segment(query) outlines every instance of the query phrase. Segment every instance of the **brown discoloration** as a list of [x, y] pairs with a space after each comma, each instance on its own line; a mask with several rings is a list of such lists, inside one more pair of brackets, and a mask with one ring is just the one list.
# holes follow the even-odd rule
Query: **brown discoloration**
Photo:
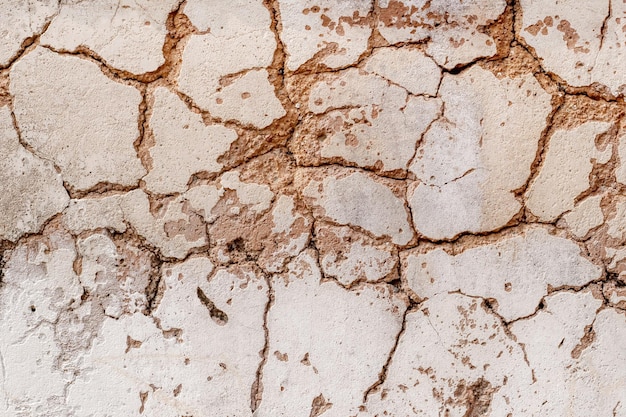
[[587, 325], [584, 330], [584, 334], [580, 341], [572, 351], [570, 356], [574, 359], [579, 359], [583, 351], [593, 343], [596, 335], [593, 329], [593, 324], [591, 325]]
[[324, 398], [323, 394], [319, 394], [318, 396], [314, 398], [311, 405], [311, 409], [309, 417], [317, 417], [321, 415], [327, 411], [332, 408], [333, 404], [329, 402]]
[[274, 355], [279, 361], [286, 362], [290, 361], [287, 353], [282, 353], [278, 351], [276, 351], [275, 350]]
[[11, 104], [11, 98], [9, 90], [9, 82], [8, 71], [2, 70], [0, 73], [0, 107]]
[[567, 48], [573, 50], [578, 53], [588, 53], [590, 52], [589, 48], [577, 45], [580, 37], [575, 29], [571, 25], [569, 21], [562, 19], [557, 26], [557, 30], [563, 33], [563, 40], [567, 43]]
[[228, 317], [226, 313], [216, 307], [214, 303], [209, 299], [201, 288], [197, 286], [197, 295], [199, 299], [202, 303], [209, 311], [210, 316], [213, 321], [218, 325], [223, 326], [228, 323]]
[[147, 400], [148, 396], [148, 392], [146, 391], [144, 392], [140, 392], [139, 395], [141, 404], [140, 406], [139, 413], [142, 415], [145, 409], [145, 404]]
[[493, 388], [490, 382], [480, 377], [477, 381], [470, 385], [466, 385], [463, 381], [458, 385], [454, 393], [457, 402], [467, 406], [466, 411], [463, 417], [478, 417], [488, 415], [490, 408], [493, 395], [498, 389]]
[[141, 347], [143, 343], [143, 342], [134, 339], [129, 335], [127, 335], [126, 343], [127, 347], [126, 348], [125, 353], [127, 353], [132, 349], [137, 349]]

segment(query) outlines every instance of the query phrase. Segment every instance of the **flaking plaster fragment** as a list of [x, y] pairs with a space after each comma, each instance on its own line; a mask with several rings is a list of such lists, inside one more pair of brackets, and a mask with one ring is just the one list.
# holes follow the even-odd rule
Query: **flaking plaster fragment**
[[238, 121], [244, 124], [262, 128], [269, 126], [273, 121], [282, 117], [287, 113], [275, 94], [273, 85], [269, 82], [267, 69], [249, 71], [211, 96], [211, 100], [207, 104], [207, 110], [214, 116], [224, 120]]
[[603, 195], [594, 195], [586, 198], [578, 203], [574, 209], [563, 216], [564, 220], [574, 235], [579, 238], [585, 237], [590, 230], [604, 223], [604, 217], [601, 206]]
[[[178, 83], [181, 92], [192, 98], [197, 105], [218, 117], [264, 128], [274, 120], [283, 116], [285, 111], [275, 95], [264, 68], [269, 67], [272, 63], [276, 46], [275, 36], [270, 27], [271, 22], [269, 12], [260, 0], [242, 2], [244, 7], [220, 7], [201, 10], [203, 2], [191, 2], [191, 20], [205, 29], [206, 33], [192, 35], [185, 48]], [[254, 11], [254, 18], [248, 17]], [[243, 71], [249, 71], [242, 76]]]
[[24, 41], [33, 36], [35, 36], [43, 31], [46, 25], [47, 21], [57, 13], [59, 6], [58, 1], [52, 0], [2, 0], [0, 3], [0, 29], [0, 68], [9, 64], [12, 58], [16, 56], [22, 47]]
[[144, 251], [130, 242], [125, 242], [120, 248], [106, 233], [95, 233], [88, 236], [79, 238], [76, 244], [78, 252], [80, 269], [79, 279], [84, 290], [94, 297], [98, 298], [104, 313], [109, 317], [118, 318], [123, 314], [133, 314], [145, 310], [148, 306], [146, 291], [149, 284], [152, 267], [152, 253]]
[[151, 212], [148, 196], [141, 190], [135, 190], [126, 194], [120, 203], [126, 220], [140, 236], [144, 237], [146, 241], [160, 249], [162, 256], [182, 259], [194, 248], [203, 246], [207, 244], [206, 226], [201, 215], [197, 214], [192, 210], [191, 205], [183, 196], [165, 198], [156, 213]]
[[514, 78], [498, 77], [477, 65], [458, 75], [445, 75], [440, 90], [445, 110], [442, 116], [430, 126], [410, 168], [419, 181], [409, 188], [408, 197], [417, 231], [428, 238], [437, 240], [452, 238], [463, 232], [477, 233], [490, 231], [506, 225], [523, 207], [513, 192], [526, 184], [535, 157], [540, 137], [551, 109], [550, 97], [531, 74]]
[[125, 222], [124, 215], [121, 204], [122, 199], [124, 198], [122, 194], [114, 194], [109, 196], [74, 199], [70, 200], [69, 204], [63, 212], [63, 222], [68, 231], [74, 234], [78, 234], [84, 231], [106, 228], [120, 233], [125, 231], [127, 227]]
[[277, 275], [272, 278], [274, 301], [268, 313], [269, 354], [263, 370], [263, 398], [255, 414], [260, 417], [281, 415], [298, 416], [316, 415], [311, 411], [315, 403], [314, 399], [321, 395], [329, 406], [323, 415], [332, 416], [347, 416], [356, 414], [364, 393], [376, 378], [395, 342], [406, 306], [401, 297], [393, 294], [389, 286], [381, 285], [366, 285], [353, 291], [346, 291], [334, 282], [322, 282], [320, 271], [314, 260], [314, 254], [308, 251], [301, 254], [288, 265], [288, 272], [284, 275]]
[[70, 0], [61, 2], [60, 10], [41, 39], [41, 43], [59, 50], [74, 51], [86, 46], [115, 68], [136, 74], [140, 74], [157, 70], [164, 62], [162, 48], [167, 34], [166, 23], [169, 14], [178, 4], [178, 0], [103, 0], [91, 1]]
[[372, 31], [368, 17], [372, 8], [374, 0], [357, 0], [346, 2], [340, 2], [329, 0], [278, 0], [278, 4], [282, 23], [281, 40], [285, 45], [287, 57], [286, 66], [291, 71], [295, 71], [310, 60], [319, 56], [320, 62], [330, 68], [335, 68], [348, 66], [355, 62], [368, 46], [368, 40]]
[[133, 145], [139, 135], [137, 122], [141, 97], [139, 91], [132, 87], [115, 82], [107, 78], [94, 63], [74, 56], [60, 55], [41, 47], [37, 48], [16, 62], [10, 73], [10, 89], [14, 99], [15, 116], [24, 141], [33, 148], [38, 155], [53, 162], [60, 168], [63, 179], [73, 187], [83, 191], [103, 182], [129, 186], [135, 184], [145, 173]]
[[457, 294], [441, 294], [424, 303], [419, 310], [407, 314], [405, 328], [388, 369], [385, 381], [371, 392], [359, 416], [373, 416], [427, 415], [454, 416], [509, 415], [521, 401], [516, 388], [521, 387], [528, 389], [532, 382], [532, 371], [525, 362], [523, 349], [509, 337], [505, 328], [498, 319], [487, 311], [479, 299]]
[[[267, 272], [280, 272], [287, 260], [301, 252], [309, 241], [312, 220], [300, 201], [289, 195], [275, 195], [266, 184], [240, 180], [243, 172], [231, 171], [224, 174], [220, 180], [222, 194], [212, 208], [208, 227], [210, 239], [211, 252], [220, 263], [227, 264], [234, 262], [254, 261]], [[245, 167], [242, 175], [247, 174]]]
[[8, 240], [15, 241], [24, 234], [37, 232], [48, 219], [64, 209], [69, 200], [67, 193], [63, 187], [61, 177], [56, 173], [52, 164], [33, 155], [20, 144], [18, 136], [13, 126], [9, 108], [5, 106], [0, 108], [0, 153], [3, 157], [0, 161], [0, 184], [2, 184], [2, 195], [0, 201], [0, 240]]
[[231, 145], [237, 138], [237, 132], [218, 124], [206, 125], [199, 114], [192, 113], [176, 95], [164, 88], [157, 88], [154, 93], [154, 110], [149, 122], [154, 138], [154, 145], [149, 150], [152, 163], [152, 167], [144, 179], [149, 190], [161, 194], [167, 194], [175, 192], [184, 192], [192, 175], [199, 172], [215, 173], [221, 171], [222, 163], [218, 162], [218, 158], [228, 151]]
[[313, 211], [314, 217], [326, 219], [341, 225], [357, 226], [369, 232], [378, 237], [389, 237], [394, 244], [405, 245], [413, 239], [413, 232], [408, 221], [409, 217], [403, 200], [397, 194], [402, 191], [402, 186], [391, 180], [387, 180], [356, 170], [332, 168], [324, 169], [301, 169], [297, 171], [295, 181], [303, 196]]
[[481, 31], [482, 27], [497, 19], [505, 10], [506, 4], [505, 0], [436, 0], [432, 1], [420, 0], [378, 0], [378, 31], [391, 44], [406, 42], [417, 42], [428, 40], [427, 53], [441, 66], [450, 69], [462, 64], [466, 64], [479, 58], [493, 56], [496, 52], [496, 44], [494, 38]]
[[319, 159], [333, 161], [348, 161], [362, 167], [377, 169], [384, 172], [405, 171], [415, 152], [416, 144], [433, 120], [439, 115], [441, 108], [441, 100], [434, 98], [409, 96], [405, 89], [391, 84], [382, 77], [355, 69], [349, 69], [325, 80], [316, 82], [311, 89], [308, 103], [308, 107], [312, 114], [295, 131], [296, 155], [300, 160], [304, 160], [314, 146], [319, 148]]
[[366, 61], [364, 68], [367, 72], [376, 74], [404, 88], [410, 93], [416, 95], [423, 95], [436, 96], [441, 77], [441, 70], [433, 60], [423, 52], [418, 49], [404, 47], [398, 48], [387, 47], [376, 49]]
[[508, 322], [532, 314], [548, 291], [549, 287], [556, 288], [564, 286], [582, 286], [602, 276], [602, 270], [583, 257], [579, 246], [573, 242], [564, 238], [550, 235], [546, 229], [536, 227], [525, 230], [522, 234], [505, 237], [498, 241], [463, 250], [455, 255], [448, 254], [443, 248], [436, 247], [421, 254], [419, 249], [402, 253], [405, 277], [410, 288], [421, 299], [430, 298], [439, 294], [457, 291], [468, 295], [497, 300], [494, 310]]
[[573, 0], [550, 0], [539, 3], [529, 0], [521, 0], [521, 18], [520, 37], [533, 48], [546, 70], [556, 74], [570, 86], [581, 87], [598, 83], [607, 87], [609, 92], [615, 96], [624, 94], [624, 86], [626, 80], [621, 69], [626, 61], [626, 57], [623, 50], [626, 46], [626, 35], [623, 28], [626, 15], [626, 4], [618, 0], [601, 0], [590, 3], [580, 3]]
[[378, 243], [373, 239], [346, 226], [338, 227], [318, 221], [315, 228], [316, 246], [319, 251], [321, 269], [325, 275], [337, 279], [342, 285], [350, 285], [357, 280], [368, 281], [376, 281], [390, 277], [395, 277], [394, 271], [397, 265], [397, 254], [393, 245], [389, 243]]
[[526, 207], [542, 221], [552, 221], [566, 211], [574, 209], [575, 198], [590, 187], [589, 176], [595, 163], [600, 164], [606, 163], [611, 156], [611, 147], [600, 150], [596, 143], [598, 136], [607, 132], [611, 128], [611, 123], [590, 121], [570, 130], [557, 129], [550, 137], [546, 157], [538, 175], [530, 186], [526, 195]]

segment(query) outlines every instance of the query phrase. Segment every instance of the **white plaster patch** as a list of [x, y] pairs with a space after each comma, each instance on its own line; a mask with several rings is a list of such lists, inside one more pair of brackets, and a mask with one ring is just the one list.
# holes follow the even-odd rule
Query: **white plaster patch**
[[405, 170], [415, 152], [416, 145], [427, 128], [440, 112], [441, 103], [439, 99], [409, 96], [403, 88], [390, 84], [379, 76], [361, 74], [359, 70], [351, 69], [343, 72], [329, 81], [322, 81], [314, 85], [309, 100], [309, 108], [316, 113], [325, 113], [320, 120], [314, 119], [319, 126], [330, 126], [329, 132], [323, 134], [324, 139], [320, 153], [323, 158], [339, 157], [363, 167], [372, 167], [379, 163], [384, 171]]
[[[327, 408], [329, 415], [346, 416], [355, 414], [361, 402], [363, 393], [375, 380], [400, 330], [405, 306], [400, 297], [394, 296], [386, 286], [368, 286], [349, 292], [332, 282], [320, 282], [320, 272], [314, 261], [313, 254], [309, 251], [300, 255], [288, 265], [288, 273], [284, 276], [276, 276], [272, 281], [275, 297], [268, 315], [269, 345], [268, 359], [263, 369], [263, 399], [254, 415], [260, 416], [293, 415], [309, 415], [314, 408]], [[364, 343], [364, 337], [372, 341], [377, 343]]]
[[330, 0], [278, 0], [282, 23], [281, 40], [285, 45], [287, 56], [286, 66], [290, 71], [294, 71], [318, 54], [322, 54], [320, 62], [331, 68], [336, 68], [350, 65], [355, 62], [366, 49], [371, 32], [371, 28], [366, 18], [370, 12], [374, 0], [357, 0], [346, 2], [338, 2]]
[[89, 48], [112, 66], [136, 74], [140, 74], [157, 70], [164, 62], [162, 50], [167, 31], [166, 22], [169, 14], [178, 4], [178, 0], [114, 0], [80, 1], [73, 0], [61, 2], [60, 10], [41, 39], [41, 43], [59, 50], [74, 51], [83, 46]]
[[[202, 2], [192, 2], [190, 6], [193, 21], [210, 32], [192, 35], [185, 48], [178, 83], [180, 91], [192, 98], [197, 105], [204, 109], [216, 112], [216, 116], [228, 119], [235, 119], [245, 124], [254, 124], [258, 127], [267, 126], [271, 121], [284, 115], [284, 109], [273, 93], [273, 89], [267, 80], [267, 73], [262, 69], [272, 64], [276, 43], [276, 39], [270, 27], [270, 17], [268, 9], [259, 1], [248, 1], [240, 7], [216, 7], [210, 15], [201, 14]], [[245, 71], [255, 70], [237, 80], [229, 86], [230, 81], [225, 81], [223, 77], [240, 75]], [[244, 92], [251, 96], [247, 101], [241, 97]], [[223, 101], [222, 106], [217, 105], [219, 100]], [[254, 11], [254, 18], [248, 17]]]
[[578, 245], [566, 239], [552, 236], [543, 228], [533, 228], [526, 231], [524, 235], [504, 238], [496, 243], [482, 245], [475, 248], [467, 249], [457, 255], [450, 255], [438, 248], [422, 254], [410, 252], [403, 254], [407, 283], [419, 298], [430, 298], [438, 294], [459, 291], [464, 294], [478, 297], [495, 299], [498, 305], [493, 307], [505, 320], [510, 321], [532, 314], [548, 291], [548, 287], [557, 288], [563, 286], [581, 286], [601, 277], [602, 270], [584, 258]]
[[0, 108], [0, 153], [2, 157], [0, 164], [0, 183], [3, 189], [0, 198], [0, 240], [5, 239], [14, 241], [26, 233], [38, 232], [46, 220], [61, 211], [67, 205], [69, 198], [63, 186], [61, 178], [55, 171], [52, 164], [33, 155], [20, 144], [17, 134], [13, 127], [12, 120], [9, 109], [5, 106]]
[[478, 28], [496, 20], [504, 11], [506, 6], [505, 0], [437, 0], [433, 1], [417, 0], [382, 0], [378, 2], [380, 9], [379, 14], [378, 29], [383, 37], [389, 42], [393, 44], [404, 42], [417, 42], [429, 39], [427, 50], [428, 54], [440, 65], [449, 69], [459, 65], [468, 63], [480, 57], [493, 56], [496, 52], [496, 46], [494, 38], [483, 32]]
[[525, 184], [530, 174], [530, 168], [535, 158], [540, 137], [551, 109], [550, 98], [532, 75], [498, 79], [488, 71], [475, 66], [459, 75], [446, 75], [439, 90], [445, 107], [443, 117], [434, 122], [426, 133], [410, 169], [419, 180], [408, 194], [415, 226], [418, 232], [432, 239], [450, 239], [463, 232], [476, 233], [490, 231], [506, 225], [522, 206], [513, 192]]
[[44, 48], [39, 47], [18, 61], [12, 68], [10, 74], [10, 88], [14, 98], [15, 116], [24, 141], [31, 146], [41, 157], [51, 160], [60, 168], [63, 179], [75, 188], [83, 190], [90, 188], [101, 182], [126, 185], [134, 185], [145, 172], [133, 146], [134, 141], [138, 138], [138, 119], [141, 96], [138, 89], [109, 80], [94, 63], [72, 56], [59, 55]]
[[23, 43], [26, 39], [42, 32], [46, 25], [46, 22], [57, 13], [59, 6], [57, 1], [51, 0], [2, 0], [0, 3], [0, 34], [0, 67], [8, 65], [21, 49]]
[[371, 73], [374, 73], [406, 89], [409, 93], [417, 95], [423, 94], [432, 96], [436, 96], [441, 77], [441, 70], [433, 60], [418, 49], [400, 48], [381, 48], [375, 50], [371, 56], [366, 60], [365, 70]]
[[566, 211], [574, 208], [575, 198], [590, 187], [589, 175], [593, 167], [594, 162], [599, 164], [606, 163], [611, 156], [611, 148], [609, 147], [602, 151], [597, 148], [595, 140], [597, 136], [605, 132], [611, 127], [611, 123], [601, 122], [587, 122], [571, 130], [556, 130], [550, 138], [544, 164], [540, 169], [539, 174], [530, 186], [526, 196], [526, 205], [541, 221], [552, 221]]
[[531, 368], [525, 363], [523, 348], [508, 336], [505, 329], [497, 318], [485, 310], [479, 299], [467, 297], [459, 294], [447, 294], [437, 296], [424, 303], [419, 310], [407, 314], [405, 329], [400, 339], [384, 383], [370, 393], [359, 416], [442, 415], [458, 416], [471, 415], [472, 410], [486, 416], [488, 411], [504, 416], [513, 411], [519, 400], [515, 388], [524, 387], [528, 389], [532, 382]]
[[539, 4], [529, 0], [521, 0], [522, 24], [520, 35], [526, 43], [534, 49], [546, 70], [555, 73], [568, 84], [575, 87], [585, 86], [597, 83], [607, 86], [610, 93], [617, 95], [624, 95], [626, 80], [621, 69], [626, 62], [626, 56], [622, 51], [626, 46], [626, 35], [623, 28], [626, 15], [626, 4], [616, 0], [602, 0], [591, 3], [582, 3], [571, 0], [562, 1], [550, 0]]
[[321, 180], [305, 178], [310, 171], [302, 170], [297, 173], [297, 179], [302, 186], [302, 192], [303, 196], [310, 199], [313, 206], [318, 209], [320, 215], [340, 224], [358, 226], [377, 236], [389, 236], [394, 243], [402, 245], [407, 244], [413, 237], [413, 233], [408, 221], [408, 215], [403, 201], [394, 195], [391, 189], [367, 175], [358, 171], [347, 171], [342, 175], [329, 176]]
[[220, 171], [222, 164], [218, 162], [218, 158], [229, 150], [231, 145], [237, 138], [236, 132], [221, 125], [205, 125], [200, 115], [191, 112], [177, 96], [164, 88], [159, 88], [154, 92], [155, 97], [154, 108], [149, 124], [153, 131], [155, 143], [149, 150], [152, 161], [152, 168], [144, 178], [147, 188], [151, 191], [162, 194], [167, 194], [175, 192], [184, 192], [187, 188], [187, 184], [193, 174], [200, 172], [206, 172], [211, 173]]
[[207, 104], [207, 109], [213, 116], [226, 120], [233, 120], [260, 128], [267, 127], [275, 120], [284, 116], [286, 112], [274, 92], [274, 86], [269, 82], [267, 70], [261, 69], [248, 72], [211, 96], [211, 100]]

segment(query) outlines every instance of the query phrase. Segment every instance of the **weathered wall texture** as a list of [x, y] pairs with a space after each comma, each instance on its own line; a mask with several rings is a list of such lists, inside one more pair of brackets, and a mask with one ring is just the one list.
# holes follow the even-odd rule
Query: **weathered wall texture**
[[626, 91], [626, 2], [617, 0], [88, 0], [0, 0], [0, 415], [8, 417], [312, 417], [435, 416], [439, 417], [626, 416], [626, 129], [623, 95]]

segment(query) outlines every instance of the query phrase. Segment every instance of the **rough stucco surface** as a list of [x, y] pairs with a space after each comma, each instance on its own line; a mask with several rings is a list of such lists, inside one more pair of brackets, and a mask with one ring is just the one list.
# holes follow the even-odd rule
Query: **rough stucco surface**
[[451, 417], [626, 416], [626, 72], [626, 5], [620, 0], [182, 0], [0, 0], [0, 417], [355, 417], [416, 416]]

